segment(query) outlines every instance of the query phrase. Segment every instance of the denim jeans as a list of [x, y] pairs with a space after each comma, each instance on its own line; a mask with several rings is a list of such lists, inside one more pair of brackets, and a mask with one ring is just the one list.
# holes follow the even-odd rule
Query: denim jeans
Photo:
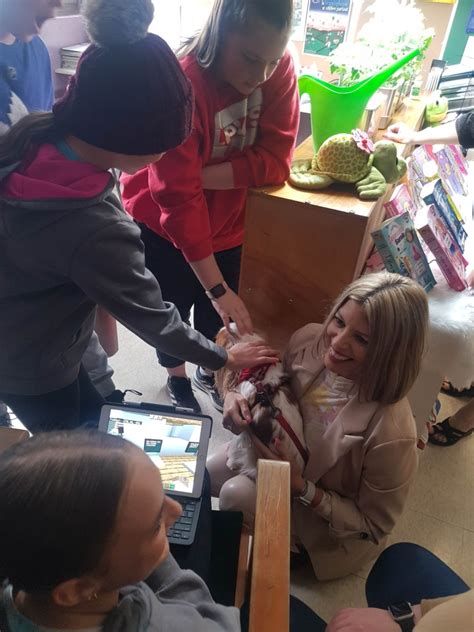
[[437, 598], [460, 594], [469, 590], [469, 586], [453, 571], [443, 562], [428, 550], [418, 545], [411, 543], [399, 543], [391, 546], [382, 552], [369, 574], [366, 584], [366, 595], [368, 606], [386, 609], [388, 605], [403, 601], [408, 601], [413, 604], [418, 604], [423, 599]]

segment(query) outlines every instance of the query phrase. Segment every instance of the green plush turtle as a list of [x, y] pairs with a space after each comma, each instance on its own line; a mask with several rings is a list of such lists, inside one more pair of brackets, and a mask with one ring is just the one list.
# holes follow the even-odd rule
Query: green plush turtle
[[366, 200], [373, 200], [382, 196], [386, 190], [386, 184], [395, 182], [404, 175], [407, 167], [405, 161], [397, 156], [396, 145], [390, 141], [380, 141], [374, 144], [365, 132], [357, 129], [350, 134], [345, 133], [337, 134], [327, 139], [321, 146], [316, 156], [311, 160], [302, 160], [296, 161], [292, 164], [289, 182], [296, 187], [305, 189], [314, 190], [325, 188], [335, 181], [350, 183], [354, 183], [360, 198]]

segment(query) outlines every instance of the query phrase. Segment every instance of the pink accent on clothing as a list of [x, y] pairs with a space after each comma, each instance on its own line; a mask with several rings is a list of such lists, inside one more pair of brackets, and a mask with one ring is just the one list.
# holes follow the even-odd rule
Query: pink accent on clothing
[[106, 188], [111, 177], [109, 173], [88, 163], [68, 159], [53, 144], [46, 144], [41, 146], [35, 157], [30, 163], [21, 166], [3, 181], [0, 186], [1, 194], [6, 197], [31, 201], [37, 200], [80, 199], [89, 199], [99, 196]]

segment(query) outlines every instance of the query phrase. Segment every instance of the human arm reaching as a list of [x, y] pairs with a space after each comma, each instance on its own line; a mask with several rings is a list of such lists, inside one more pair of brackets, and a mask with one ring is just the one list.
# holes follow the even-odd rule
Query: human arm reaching
[[390, 126], [384, 136], [389, 140], [396, 142], [407, 144], [445, 144], [458, 143], [467, 148], [474, 148], [474, 112], [473, 111], [460, 115], [456, 120], [435, 127], [431, 127], [418, 131], [412, 129], [403, 123], [396, 123]]

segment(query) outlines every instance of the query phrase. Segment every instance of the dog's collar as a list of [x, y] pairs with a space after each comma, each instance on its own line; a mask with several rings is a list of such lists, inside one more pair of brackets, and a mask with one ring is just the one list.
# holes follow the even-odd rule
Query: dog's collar
[[255, 367], [242, 369], [239, 375], [239, 384], [245, 381], [248, 381], [254, 384], [263, 380], [267, 372], [272, 365], [273, 364], [266, 364]]

